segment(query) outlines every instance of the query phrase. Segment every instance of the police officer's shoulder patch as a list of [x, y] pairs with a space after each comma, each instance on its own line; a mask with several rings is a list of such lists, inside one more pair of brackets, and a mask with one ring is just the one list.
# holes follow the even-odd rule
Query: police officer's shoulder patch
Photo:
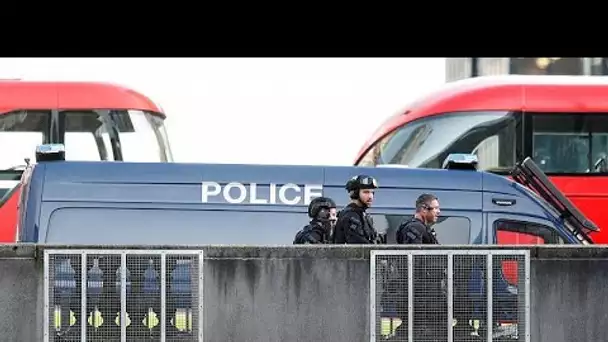
[[358, 216], [359, 215], [349, 215], [348, 218], [349, 222], [352, 223], [359, 224], [363, 224]]
[[358, 233], [356, 234], [362, 234], [363, 230], [363, 224], [358, 215], [349, 215], [348, 220], [348, 226], [351, 231], [354, 231]]

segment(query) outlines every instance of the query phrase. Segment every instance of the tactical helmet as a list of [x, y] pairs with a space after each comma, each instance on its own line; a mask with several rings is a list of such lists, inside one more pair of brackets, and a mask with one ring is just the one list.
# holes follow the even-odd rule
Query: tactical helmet
[[[331, 198], [323, 197], [317, 197], [312, 200], [308, 207], [308, 214], [310, 218], [314, 218], [327, 219], [329, 218], [329, 209], [336, 208], [336, 204]], [[325, 213], [321, 213], [322, 209], [326, 209]], [[319, 215], [320, 213], [326, 215]], [[322, 216], [324, 217], [317, 217]]]
[[351, 199], [357, 199], [359, 195], [359, 190], [368, 189], [378, 189], [378, 184], [375, 178], [367, 175], [359, 175], [355, 176], [348, 180], [345, 187], [348, 192], [349, 192]]

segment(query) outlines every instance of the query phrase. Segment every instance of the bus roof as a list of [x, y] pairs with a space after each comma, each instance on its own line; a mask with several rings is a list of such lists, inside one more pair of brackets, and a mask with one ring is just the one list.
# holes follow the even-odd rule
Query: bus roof
[[125, 87], [108, 83], [94, 82], [59, 82], [37, 81], [5, 80], [0, 80], [0, 113], [26, 109], [64, 109], [68, 110], [87, 109], [130, 109], [154, 112], [164, 116], [163, 111], [152, 100], [140, 93]]
[[368, 141], [364, 145], [359, 154], [360, 156], [368, 150], [377, 140], [405, 123], [421, 118], [438, 114], [468, 111], [498, 111], [502, 110], [515, 111], [544, 112], [608, 112], [608, 77], [598, 76], [521, 75], [503, 75], [499, 76], [483, 76], [447, 83], [435, 90], [416, 100], [384, 122]]

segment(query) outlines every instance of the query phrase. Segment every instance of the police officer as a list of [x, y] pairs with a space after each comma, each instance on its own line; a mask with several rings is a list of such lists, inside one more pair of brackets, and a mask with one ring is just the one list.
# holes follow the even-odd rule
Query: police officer
[[382, 238], [375, 230], [371, 216], [365, 210], [372, 205], [374, 197], [374, 190], [378, 188], [377, 181], [372, 177], [365, 175], [359, 175], [352, 178], [347, 182], [345, 187], [349, 194], [351, 201], [345, 208], [338, 213], [338, 218], [333, 236], [333, 242], [339, 244], [371, 244], [382, 243]]
[[439, 244], [435, 232], [431, 226], [436, 223], [440, 213], [440, 209], [438, 199], [435, 195], [429, 194], [421, 194], [416, 201], [416, 212], [413, 217], [401, 223], [401, 224], [397, 230], [396, 239], [398, 244]]
[[308, 207], [308, 216], [311, 218], [310, 223], [297, 233], [294, 240], [293, 244], [318, 244], [329, 243], [331, 234], [337, 218], [335, 202], [331, 198], [323, 197], [317, 197], [311, 201]]
[[[435, 340], [447, 336], [447, 301], [445, 283], [446, 277], [445, 270], [440, 267], [433, 266], [423, 258], [417, 258], [414, 263], [414, 310], [418, 323], [414, 327], [414, 338]], [[397, 231], [396, 238], [398, 244], [439, 244], [432, 226], [438, 219], [440, 211], [438, 198], [432, 194], [421, 194], [415, 202], [416, 211], [414, 216], [402, 222]]]

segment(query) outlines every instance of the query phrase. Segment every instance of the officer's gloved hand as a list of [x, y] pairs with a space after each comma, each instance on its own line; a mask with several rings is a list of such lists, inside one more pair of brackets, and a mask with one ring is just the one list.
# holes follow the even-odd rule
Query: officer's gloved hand
[[386, 244], [387, 234], [385, 233], [379, 233], [377, 236], [376, 240], [376, 244]]

